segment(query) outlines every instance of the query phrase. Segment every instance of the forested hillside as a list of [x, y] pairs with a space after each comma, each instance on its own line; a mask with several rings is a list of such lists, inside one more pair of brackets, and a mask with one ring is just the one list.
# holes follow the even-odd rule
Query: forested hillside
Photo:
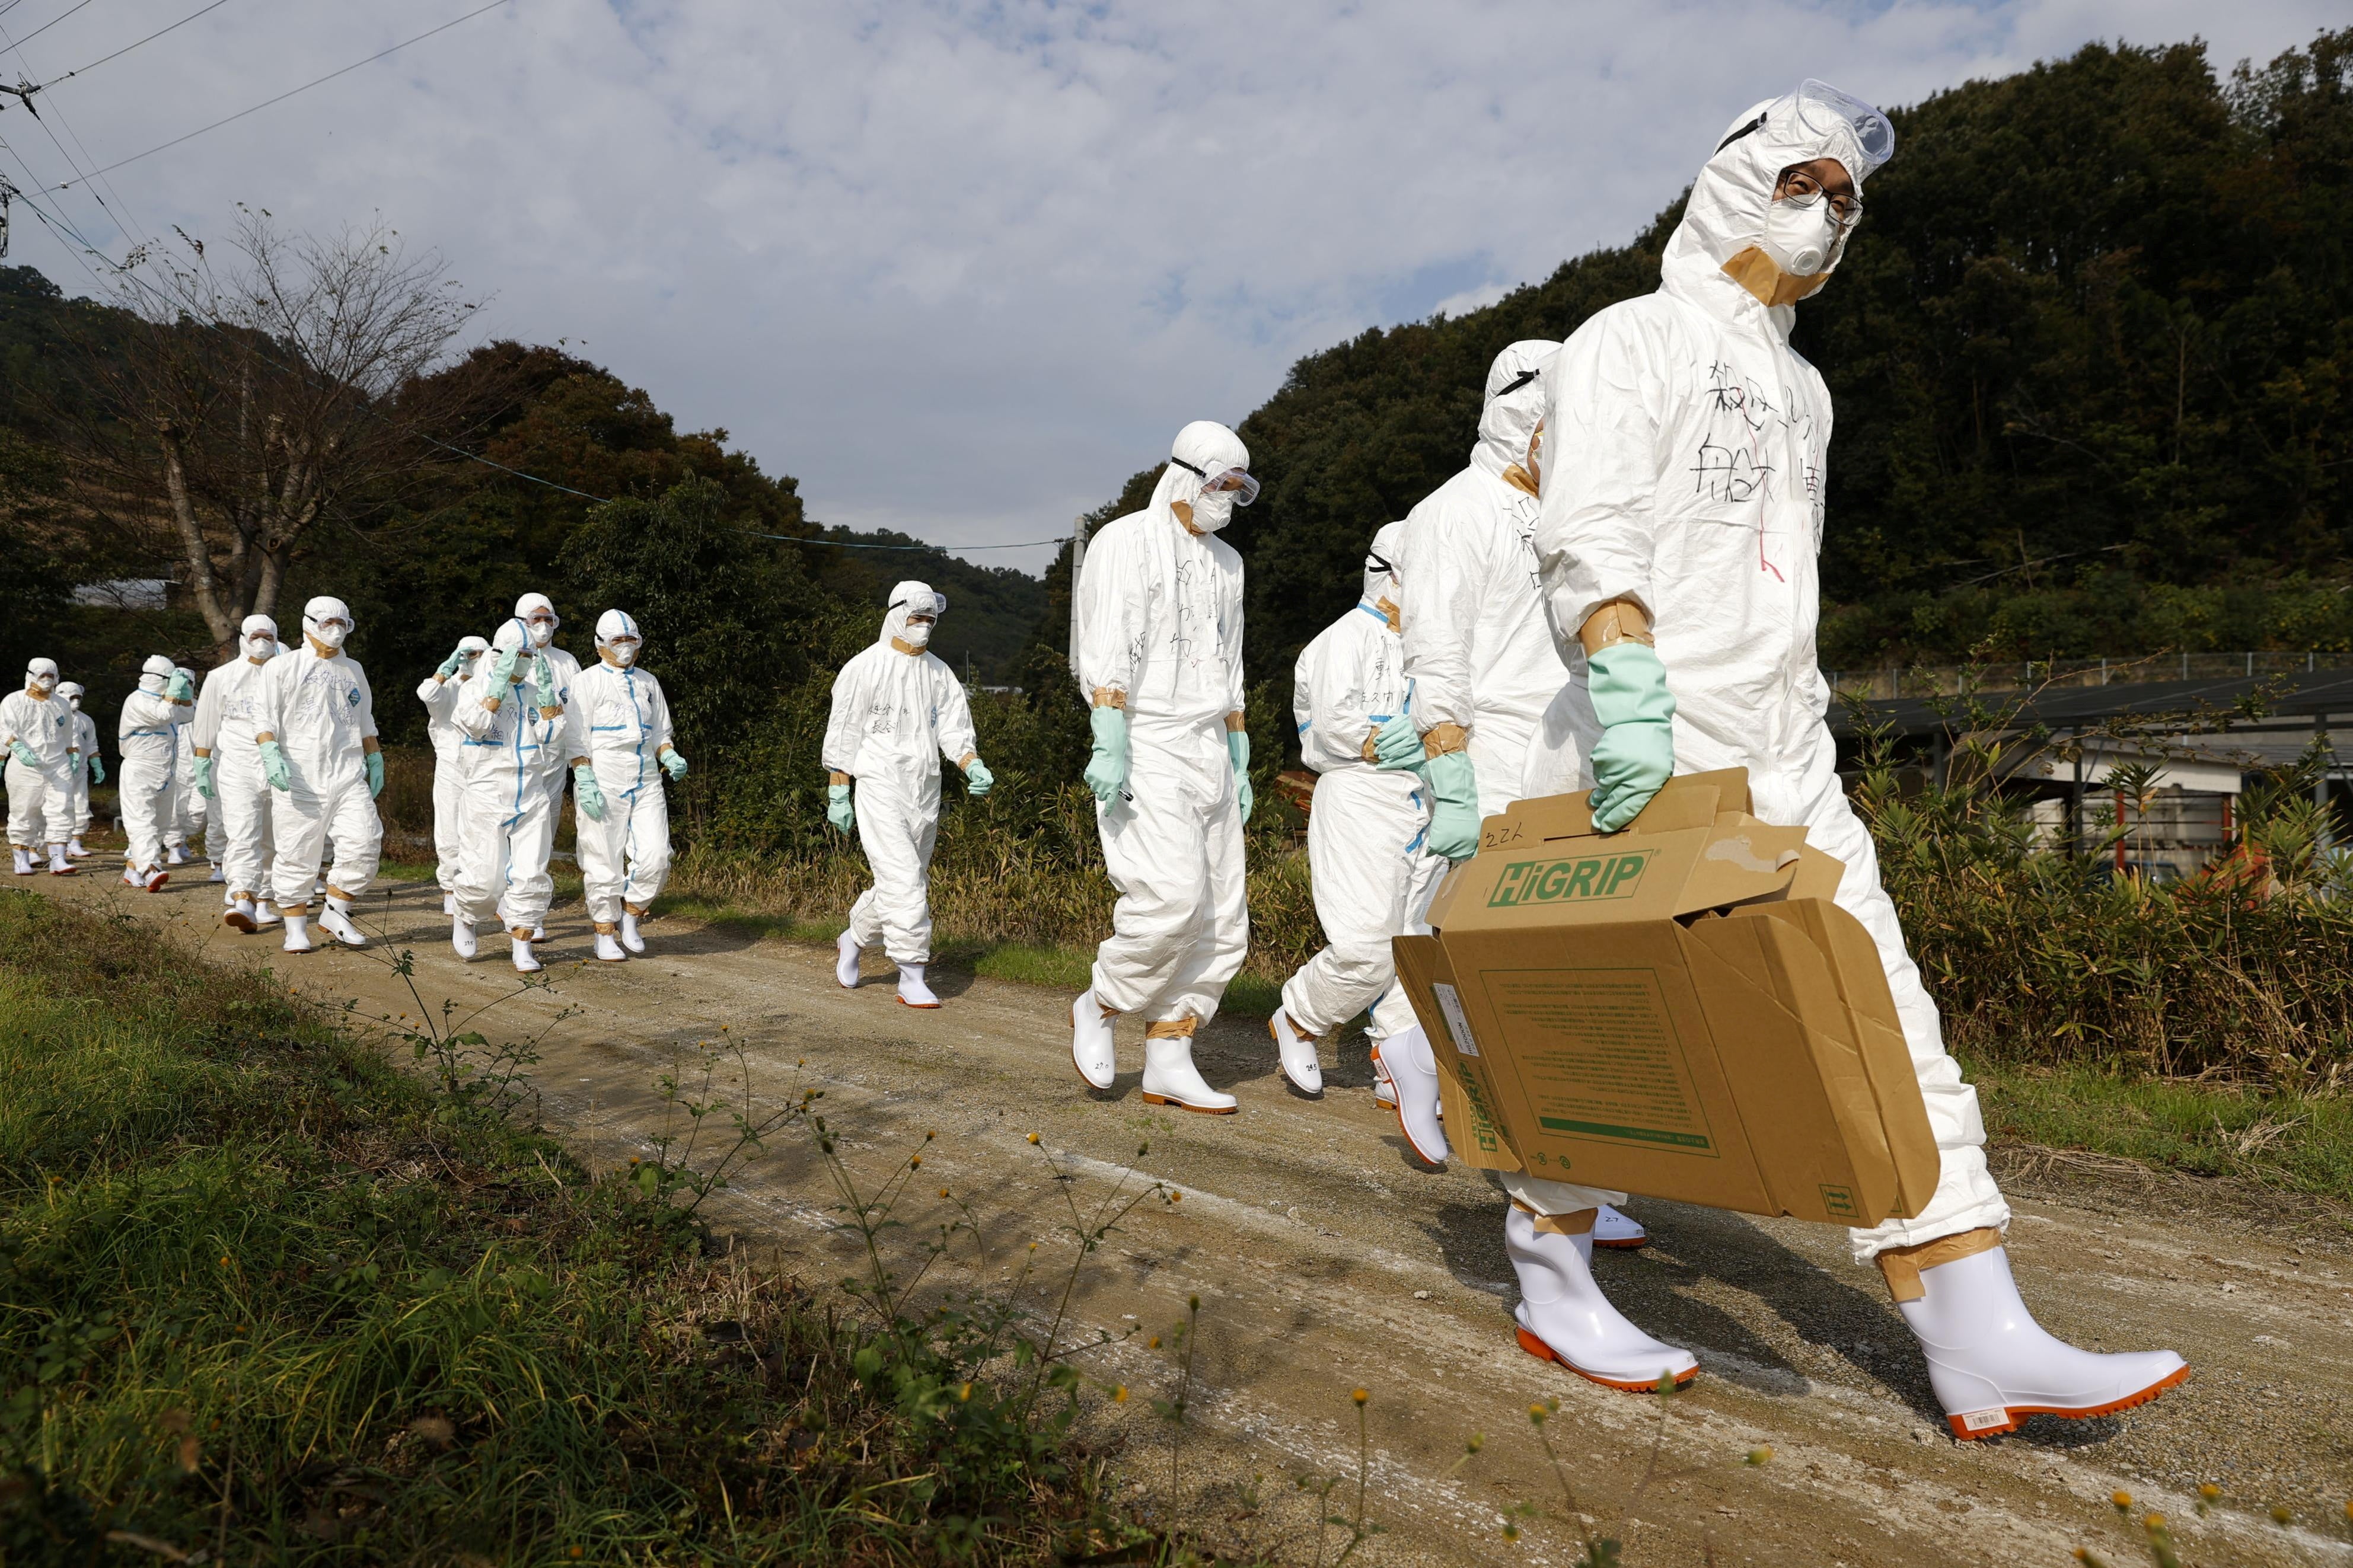
[[[2353, 512], [2346, 489], [2353, 432], [2353, 29], [2221, 78], [2196, 44], [2146, 49], [2094, 46], [2010, 79], [1969, 83], [1897, 111], [1898, 154], [1866, 190], [1867, 215], [1833, 283], [1799, 310], [1798, 345], [1823, 370], [1837, 401], [1824, 561], [1823, 663], [1849, 667], [1891, 658], [2126, 654], [2164, 648], [2353, 647]], [[1226, 531], [1249, 562], [1252, 676], [1284, 683], [1296, 649], [1354, 599], [1363, 543], [1461, 466], [1472, 443], [1484, 368], [1514, 339], [1566, 336], [1604, 306], [1656, 288], [1659, 253], [1681, 213], [1678, 200], [1627, 247], [1588, 254], [1484, 310], [1365, 334], [1297, 363], [1281, 390], [1240, 426], [1266, 490]], [[1105, 517], [1138, 505], [1157, 468], [1137, 475]]]

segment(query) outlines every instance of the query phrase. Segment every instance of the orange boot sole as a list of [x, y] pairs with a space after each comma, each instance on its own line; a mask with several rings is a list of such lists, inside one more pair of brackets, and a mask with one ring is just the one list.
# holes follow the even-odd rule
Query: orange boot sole
[[[1603, 1377], [1577, 1367], [1562, 1357], [1537, 1336], [1524, 1328], [1516, 1328], [1515, 1332], [1520, 1348], [1541, 1360], [1555, 1363], [1577, 1375], [1600, 1385], [1629, 1393], [1648, 1394], [1657, 1392], [1657, 1382], [1630, 1382]], [[1695, 1367], [1675, 1378], [1674, 1386], [1680, 1389], [1693, 1381], [1699, 1373]]]
[[2039, 1405], [2004, 1406], [2002, 1423], [1968, 1426], [1962, 1415], [1947, 1415], [1947, 1423], [1957, 1439], [1968, 1441], [1980, 1440], [2015, 1431], [2026, 1416], [2041, 1414], [2073, 1419], [2088, 1419], [2109, 1415], [2149, 1403], [2165, 1392], [2187, 1381], [2192, 1369], [2185, 1365], [2163, 1379], [2123, 1399], [2089, 1407], [2070, 1408]]
[[1142, 1100], [1147, 1104], [1169, 1106], [1197, 1114], [1219, 1115], [1231, 1115], [1238, 1113], [1239, 1106], [1219, 1107], [1203, 1107], [1191, 1105], [1173, 1098], [1145, 1091], [1141, 1093]]

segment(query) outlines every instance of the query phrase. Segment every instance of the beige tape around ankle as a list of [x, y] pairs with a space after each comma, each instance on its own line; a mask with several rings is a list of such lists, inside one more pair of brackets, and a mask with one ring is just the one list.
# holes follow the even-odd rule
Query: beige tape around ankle
[[1876, 1255], [1876, 1261], [1889, 1289], [1892, 1299], [1899, 1303], [1922, 1300], [1926, 1292], [1920, 1278], [1921, 1271], [2002, 1246], [2002, 1233], [1995, 1227], [1981, 1227], [1912, 1246], [1885, 1249]]
[[1515, 1199], [1513, 1205], [1531, 1216], [1535, 1229], [1540, 1232], [1573, 1237], [1591, 1234], [1598, 1218], [1598, 1208], [1589, 1208], [1558, 1215], [1543, 1215]]
[[1184, 1018], [1149, 1023], [1146, 1031], [1146, 1038], [1190, 1038], [1198, 1027], [1198, 1019], [1187, 1016]]

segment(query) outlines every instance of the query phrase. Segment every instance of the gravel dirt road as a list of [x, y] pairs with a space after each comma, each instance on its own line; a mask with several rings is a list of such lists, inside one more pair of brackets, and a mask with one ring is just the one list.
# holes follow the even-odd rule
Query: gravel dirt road
[[[1319, 1103], [1286, 1089], [1261, 1021], [1221, 1019], [1202, 1039], [1204, 1074], [1241, 1099], [1239, 1116], [1205, 1118], [1145, 1107], [1137, 1092], [1141, 1028], [1124, 1028], [1116, 1089], [1087, 1093], [1067, 1059], [1067, 994], [934, 971], [942, 1011], [902, 1007], [879, 961], [855, 993], [833, 984], [830, 952], [668, 919], [650, 926], [651, 954], [620, 966], [593, 963], [576, 900], [550, 917], [552, 986], [502, 1005], [482, 1025], [497, 1038], [546, 1031], [535, 1076], [548, 1123], [601, 1169], [644, 1152], [661, 1118], [652, 1079], [705, 1040], [742, 1040], [768, 1098], [818, 1086], [853, 1166], [876, 1184], [935, 1129], [916, 1192], [884, 1244], [910, 1263], [952, 1208], [933, 1195], [947, 1185], [987, 1218], [986, 1263], [963, 1242], [925, 1289], [1000, 1288], [1037, 1240], [1035, 1303], [1048, 1312], [1072, 1256], [1068, 1209], [1162, 1181], [1184, 1197], [1141, 1205], [1082, 1274], [1066, 1335], [1116, 1341], [1077, 1358], [1092, 1376], [1135, 1390], [1124, 1405], [1091, 1394], [1086, 1426], [1155, 1515], [1171, 1506], [1170, 1427], [1149, 1406], [1175, 1384], [1172, 1353], [1145, 1345], [1201, 1298], [1195, 1391], [1172, 1496], [1190, 1527], [1214, 1540], [1304, 1563], [1317, 1560], [1316, 1508], [1299, 1480], [1340, 1476], [1331, 1510], [1355, 1512], [1359, 1436], [1350, 1389], [1368, 1389], [1366, 1513], [1382, 1528], [1355, 1560], [1380, 1564], [1577, 1561], [1578, 1510], [1625, 1543], [1627, 1564], [2064, 1564], [2084, 1544], [2110, 1563], [2147, 1562], [2139, 1519], [2162, 1510], [2192, 1563], [2353, 1563], [2353, 1256], [2347, 1216], [2250, 1192], [2024, 1151], [2000, 1151], [2018, 1215], [2010, 1239], [2029, 1299], [2052, 1331], [2093, 1347], [2179, 1349], [2194, 1378], [2151, 1406], [2092, 1423], [2037, 1419], [2007, 1439], [1960, 1445], [1947, 1436], [1910, 1338], [1873, 1274], [1847, 1262], [1841, 1231], [1636, 1199], [1654, 1245], [1597, 1259], [1610, 1296], [1644, 1328], [1698, 1352], [1703, 1376], [1672, 1403], [1603, 1390], [1535, 1362], [1514, 1346], [1498, 1191], [1477, 1172], [1421, 1168], [1371, 1094], [1361, 1039], [1344, 1044]], [[427, 1003], [480, 1004], [514, 989], [501, 941], [465, 965], [449, 952], [437, 889], [407, 882], [367, 900], [375, 948], [285, 959], [274, 933], [243, 937], [218, 925], [218, 889], [195, 881], [151, 897], [122, 887], [106, 858], [76, 880], [28, 879], [43, 894], [167, 924], [221, 961], [273, 966], [301, 990], [378, 1016], [416, 1008], [387, 957], [411, 948]], [[820, 1284], [857, 1264], [814, 1155], [787, 1139], [727, 1193], [718, 1218], [742, 1246]], [[1577, 1495], [1571, 1510], [1526, 1415], [1544, 1398], [1560, 1402], [1546, 1428]], [[1515, 1545], [1499, 1529], [1517, 1504], [1534, 1504]], [[2201, 1518], [2196, 1488], [2212, 1481], [2225, 1497]]]

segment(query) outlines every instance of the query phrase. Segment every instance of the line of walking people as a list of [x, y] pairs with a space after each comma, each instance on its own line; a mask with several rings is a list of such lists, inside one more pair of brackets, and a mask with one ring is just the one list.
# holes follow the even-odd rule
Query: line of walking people
[[[1477, 442], [1465, 468], [1371, 540], [1357, 605], [1308, 645], [1294, 671], [1294, 720], [1315, 784], [1307, 850], [1325, 947], [1288, 980], [1270, 1029], [1282, 1076], [1301, 1096], [1321, 1096], [1320, 1042], [1366, 1012], [1381, 1089], [1412, 1148], [1433, 1164], [1447, 1158], [1432, 1045], [1396, 989], [1389, 939], [1418, 931], [1445, 868], [1475, 853], [1482, 820], [1514, 800], [1589, 789], [1598, 828], [1624, 828], [1673, 773], [1745, 767], [1756, 816], [1794, 826], [1846, 867], [1836, 899], [1876, 941], [1942, 1158], [1939, 1186], [1923, 1213], [1849, 1233], [1854, 1259], [1878, 1265], [1957, 1437], [2010, 1431], [2030, 1414], [2100, 1416], [2151, 1400], [2189, 1374], [2174, 1352], [2092, 1353], [2044, 1332], [2017, 1291], [2003, 1240], [2010, 1213], [1987, 1166], [1976, 1090], [1961, 1079], [1879, 875], [1872, 839], [1843, 795], [1815, 646], [1831, 401], [1820, 374], [1788, 343], [1797, 305], [1827, 285], [1862, 215], [1863, 183], [1894, 155], [1894, 127], [1877, 109], [1813, 80], [1736, 119], [1703, 166], [1663, 256], [1658, 291], [1599, 311], [1564, 342], [1515, 342], [1490, 367]], [[1242, 440], [1221, 424], [1182, 428], [1147, 504], [1095, 534], [1075, 585], [1074, 664], [1093, 740], [1085, 772], [1117, 906], [1070, 1024], [1071, 1061], [1090, 1090], [1114, 1087], [1119, 1019], [1143, 1023], [1142, 1100], [1190, 1111], [1230, 1115], [1238, 1099], [1204, 1080], [1191, 1052], [1249, 947], [1243, 827], [1252, 810], [1243, 695], [1243, 561], [1217, 534], [1260, 491]], [[1697, 1357], [1650, 1336], [1611, 1306], [1590, 1268], [1595, 1246], [1642, 1240], [1614, 1193], [1514, 1173], [1504, 1177], [1504, 1244], [1521, 1287], [1514, 1324], [1522, 1349], [1598, 1383], [1639, 1391], [1695, 1376]], [[892, 855], [870, 854], [876, 879], [841, 942], [846, 985], [875, 921], [902, 967], [928, 959], [923, 879], [936, 812], [939, 755], [970, 756], [970, 717], [902, 640], [878, 660], [901, 679], [885, 746], [851, 752], [834, 737], [881, 721], [865, 675], [838, 683], [826, 765], [893, 804]]]
[[[247, 933], [281, 927], [286, 952], [315, 952], [321, 937], [353, 948], [368, 944], [353, 910], [379, 872], [384, 827], [376, 805], [386, 780], [368, 676], [345, 646], [356, 626], [344, 602], [322, 595], [305, 605], [301, 642], [284, 648], [271, 616], [254, 615], [242, 623], [236, 655], [203, 678], [161, 655], [150, 657], [119, 718], [118, 812], [126, 840], [124, 882], [159, 893], [195, 833], [206, 832], [227, 926]], [[596, 626], [597, 663], [586, 669], [552, 640], [559, 621], [545, 595], [528, 594], [490, 642], [470, 636], [418, 689], [436, 758], [433, 799], [437, 872], [458, 955], [477, 956], [476, 928], [494, 921], [508, 932], [515, 969], [536, 973], [554, 885], [550, 863], [567, 778], [576, 804], [576, 848], [598, 959], [617, 963], [646, 949], [639, 927], [668, 874], [670, 848], [664, 779], [685, 776], [659, 679], [636, 666], [643, 635], [625, 612], [607, 610]], [[24, 688], [0, 700], [0, 731], [16, 874], [75, 875], [89, 822], [88, 785], [106, 781], [93, 719], [79, 710], [82, 692], [46, 657], [30, 660]]]

